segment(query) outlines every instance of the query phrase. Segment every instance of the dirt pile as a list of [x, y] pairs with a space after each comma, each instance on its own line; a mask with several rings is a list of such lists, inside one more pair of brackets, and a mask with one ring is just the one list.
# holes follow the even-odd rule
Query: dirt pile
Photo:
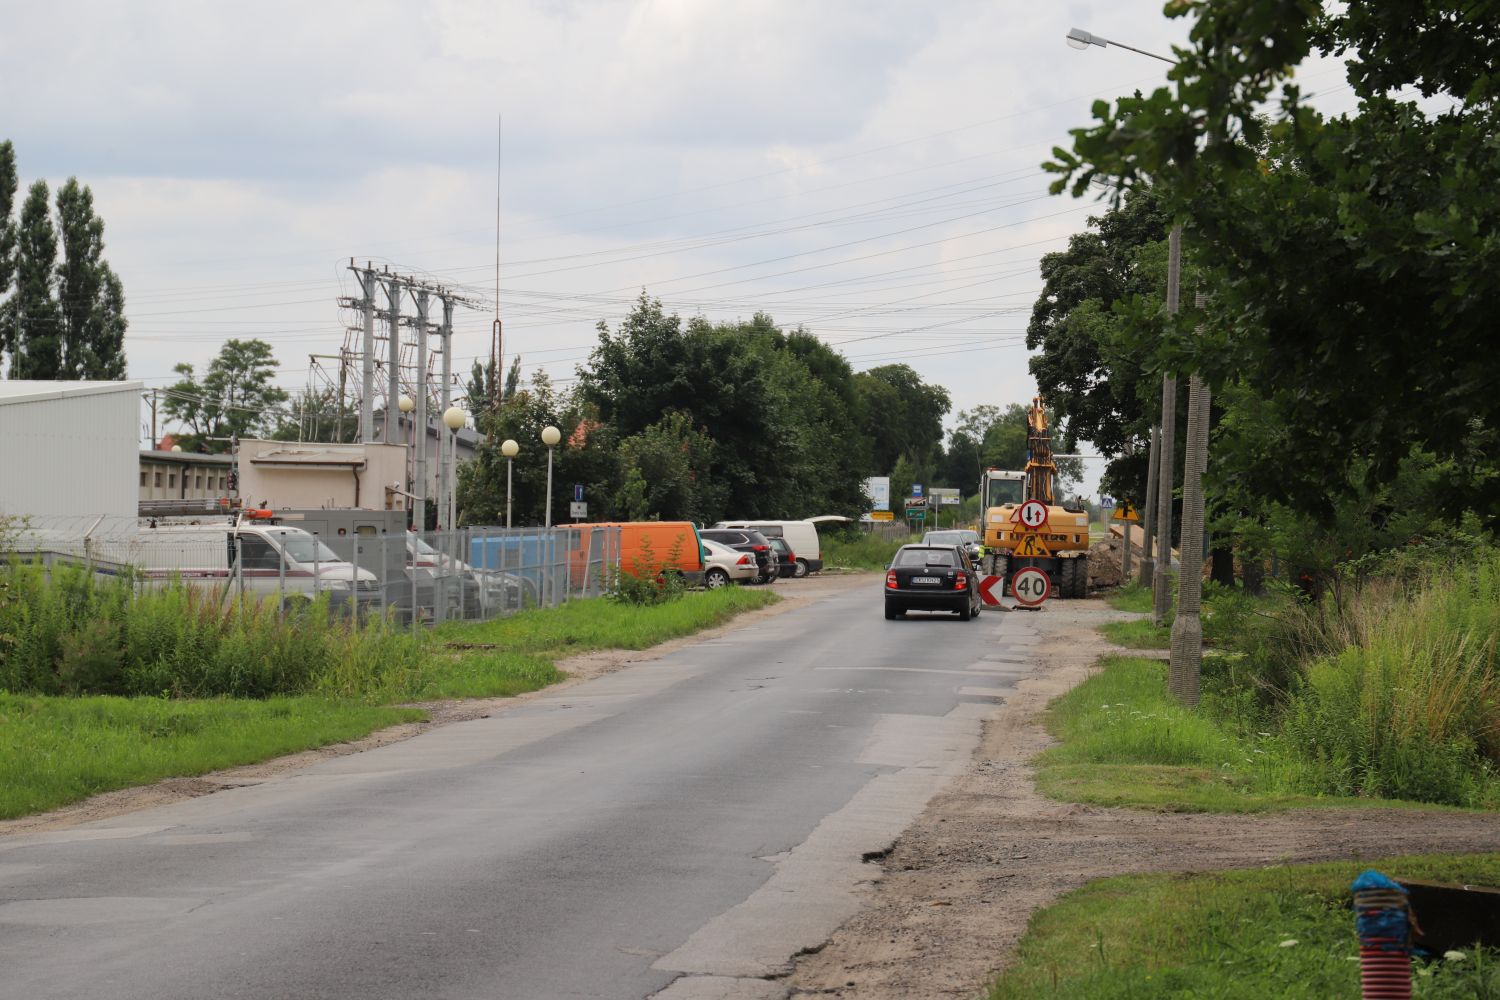
[[1089, 551], [1089, 586], [1091, 590], [1104, 589], [1118, 586], [1124, 581], [1121, 570], [1123, 550], [1123, 540], [1113, 536], [1108, 537], [1094, 544]]

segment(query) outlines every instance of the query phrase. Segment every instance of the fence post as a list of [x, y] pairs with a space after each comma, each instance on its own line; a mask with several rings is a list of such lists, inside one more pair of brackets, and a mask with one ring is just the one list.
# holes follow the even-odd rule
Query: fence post
[[285, 547], [286, 531], [280, 531], [281, 545], [277, 553], [278, 569], [278, 596], [280, 613], [285, 613]]

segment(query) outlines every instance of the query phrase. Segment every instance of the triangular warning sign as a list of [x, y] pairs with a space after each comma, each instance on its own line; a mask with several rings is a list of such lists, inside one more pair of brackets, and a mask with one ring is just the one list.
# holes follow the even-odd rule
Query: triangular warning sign
[[1020, 543], [1015, 552], [1016, 556], [1032, 558], [1046, 557], [1050, 554], [1041, 541], [1039, 536], [1034, 534], [1025, 534], [1020, 537]]

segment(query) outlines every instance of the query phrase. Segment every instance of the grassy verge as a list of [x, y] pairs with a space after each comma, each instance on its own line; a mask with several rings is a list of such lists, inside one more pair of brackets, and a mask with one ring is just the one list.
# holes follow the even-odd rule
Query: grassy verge
[[508, 696], [554, 683], [563, 677], [552, 662], [573, 654], [606, 649], [642, 649], [724, 623], [740, 613], [774, 604], [779, 598], [769, 590], [733, 587], [689, 594], [678, 600], [647, 607], [595, 599], [571, 602], [554, 609], [538, 609], [482, 623], [453, 623], [439, 627], [435, 636], [441, 643], [493, 645], [496, 649], [452, 650], [436, 655], [429, 666], [420, 693], [423, 698], [480, 697]]
[[[192, 594], [172, 593], [146, 601], [138, 616], [118, 596], [108, 628], [92, 630], [53, 613], [48, 630], [31, 626], [0, 665], [40, 680], [38, 693], [0, 694], [0, 819], [50, 809], [99, 793], [176, 776], [190, 776], [363, 736], [374, 730], [423, 715], [390, 703], [425, 699], [511, 696], [545, 687], [563, 678], [553, 661], [578, 652], [613, 648], [639, 649], [702, 630], [779, 599], [769, 591], [730, 588], [645, 607], [602, 600], [579, 601], [484, 623], [446, 625], [425, 638], [377, 626], [359, 631], [330, 624], [320, 615], [286, 621], [259, 608], [224, 613], [189, 603], [190, 617], [172, 629], [162, 611], [174, 601], [192, 602]], [[91, 682], [136, 689], [138, 677], [159, 675], [159, 681], [141, 685], [159, 695], [52, 694], [46, 687], [66, 678], [65, 689]], [[273, 687], [268, 697], [190, 698], [194, 682], [243, 694], [246, 663], [256, 684]], [[38, 594], [40, 607], [62, 607], [62, 600]]]
[[1132, 582], [1118, 588], [1107, 600], [1111, 607], [1120, 611], [1136, 613], [1150, 613], [1154, 607], [1152, 589], [1141, 587], [1138, 583]]
[[317, 697], [288, 697], [263, 700], [219, 699], [197, 701], [103, 696], [67, 697], [0, 694], [0, 818], [10, 818], [53, 808], [103, 792], [177, 776], [189, 776], [357, 738], [382, 727], [423, 717], [418, 710], [340, 703]]
[[1052, 798], [1104, 805], [1187, 811], [1251, 812], [1311, 804], [1319, 800], [1286, 792], [1275, 779], [1265, 748], [1243, 740], [1202, 714], [1182, 708], [1166, 692], [1166, 665], [1160, 661], [1128, 657], [1105, 657], [1101, 662], [1103, 670], [1052, 703], [1046, 719], [1047, 728], [1062, 743], [1041, 755], [1036, 781], [1038, 791]]
[[901, 538], [889, 539], [872, 535], [861, 535], [851, 538], [832, 535], [819, 539], [825, 566], [833, 568], [880, 571], [886, 569], [894, 555], [901, 545], [916, 541], [920, 536], [914, 535]]
[[[1150, 997], [1238, 998], [1317, 998], [1358, 996], [1359, 971], [1348, 884], [1371, 862], [1349, 862], [1189, 875], [1136, 875], [1095, 881], [1034, 916], [1018, 948], [1016, 962], [991, 988], [989, 999], [1040, 998], [1103, 1000]], [[1418, 965], [1413, 996], [1425, 998], [1494, 997], [1500, 994], [1500, 953], [1470, 949], [1463, 958]], [[1463, 856], [1439, 855], [1383, 860], [1372, 865], [1394, 877], [1481, 884], [1500, 883], [1500, 854]]]
[[1166, 649], [1170, 647], [1171, 627], [1155, 627], [1149, 619], [1137, 619], [1129, 621], [1105, 623], [1099, 627], [1102, 634], [1116, 645], [1134, 649]]

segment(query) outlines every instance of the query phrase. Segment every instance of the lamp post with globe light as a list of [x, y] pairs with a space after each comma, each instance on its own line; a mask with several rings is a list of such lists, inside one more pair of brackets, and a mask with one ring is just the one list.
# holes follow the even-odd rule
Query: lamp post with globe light
[[540, 436], [543, 444], [548, 447], [548, 460], [546, 486], [545, 528], [551, 529], [552, 524], [552, 486], [553, 464], [553, 450], [560, 441], [562, 432], [556, 427], [548, 424], [542, 431]]
[[501, 451], [507, 461], [506, 521], [506, 528], [510, 529], [512, 525], [512, 510], [513, 460], [519, 450], [518, 443], [513, 439], [506, 439], [501, 446]]
[[[406, 489], [410, 492], [414, 492], [412, 479], [413, 471], [413, 444], [410, 431], [406, 434], [407, 454], [406, 458], [407, 476]], [[411, 413], [415, 407], [415, 401], [409, 396], [404, 394], [399, 397], [397, 407], [402, 416], [399, 420], [403, 424], [408, 421]], [[409, 496], [407, 501], [409, 508], [412, 503]], [[389, 436], [385, 440], [390, 441]]]
[[463, 409], [455, 405], [444, 411], [442, 419], [444, 424], [450, 431], [447, 451], [444, 461], [444, 484], [446, 504], [444, 512], [445, 522], [449, 531], [456, 529], [456, 450], [458, 431], [467, 423], [467, 414]]

